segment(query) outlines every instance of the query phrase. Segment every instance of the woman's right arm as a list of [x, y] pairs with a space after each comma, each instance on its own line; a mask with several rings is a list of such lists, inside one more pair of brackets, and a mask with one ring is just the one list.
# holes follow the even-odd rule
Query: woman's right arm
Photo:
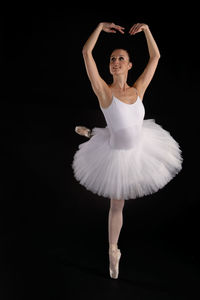
[[107, 103], [111, 97], [111, 92], [108, 86], [104, 80], [100, 76], [94, 59], [92, 53], [101, 31], [103, 31], [111, 33], [115, 33], [116, 31], [117, 30], [123, 33], [123, 27], [116, 25], [113, 23], [99, 23], [95, 30], [93, 32], [88, 39], [85, 44], [82, 51], [86, 69], [89, 78], [94, 92], [98, 98], [100, 103], [102, 106], [107, 105]]

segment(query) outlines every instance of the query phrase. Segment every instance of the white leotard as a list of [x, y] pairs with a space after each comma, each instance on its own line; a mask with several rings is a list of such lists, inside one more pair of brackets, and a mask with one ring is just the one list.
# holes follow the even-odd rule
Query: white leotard
[[143, 104], [139, 96], [137, 97], [136, 101], [132, 104], [128, 104], [123, 102], [114, 96], [113, 97], [112, 102], [108, 108], [101, 108], [107, 123], [108, 128], [110, 133], [110, 144], [111, 148], [116, 149], [129, 149], [134, 147], [137, 143], [137, 141], [140, 135], [145, 112]]

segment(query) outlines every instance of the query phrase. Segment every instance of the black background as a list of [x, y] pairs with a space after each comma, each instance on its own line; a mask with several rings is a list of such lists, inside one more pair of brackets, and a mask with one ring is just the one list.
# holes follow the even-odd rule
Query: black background
[[[197, 296], [199, 280], [199, 249], [198, 152], [198, 48], [198, 22], [197, 8], [190, 2], [174, 7], [173, 3], [161, 2], [147, 7], [144, 2], [140, 5], [122, 3], [111, 3], [107, 6], [96, 4], [87, 8], [81, 4], [73, 7], [57, 5], [18, 5], [1, 9], [0, 47], [1, 79], [0, 99], [1, 157], [0, 221], [1, 235], [1, 269], [2, 299], [32, 299], [41, 294], [49, 299], [79, 299], [83, 297], [94, 299], [110, 298], [139, 299], [190, 299], [192, 292]], [[179, 175], [165, 187], [155, 194], [138, 199], [127, 201], [124, 210], [124, 223], [119, 242], [122, 253], [120, 277], [118, 281], [110, 280], [108, 274], [108, 260], [107, 221], [109, 206], [109, 199], [99, 197], [86, 190], [75, 181], [71, 166], [74, 154], [85, 138], [75, 134], [74, 127], [80, 125], [104, 127], [105, 123], [96, 98], [92, 91], [84, 66], [81, 51], [85, 41], [100, 21], [110, 21], [126, 27], [126, 34], [122, 36], [118, 33], [114, 35], [102, 33], [94, 50], [94, 55], [100, 72], [107, 82], [111, 79], [108, 69], [109, 56], [113, 48], [124, 47], [131, 51], [133, 66], [129, 79], [131, 84], [142, 71], [148, 59], [146, 42], [143, 33], [130, 37], [127, 32], [134, 23], [143, 22], [149, 25], [161, 52], [161, 58], [155, 75], [145, 95], [144, 102], [146, 113], [145, 118], [153, 118], [173, 135], [183, 151], [183, 168]]]

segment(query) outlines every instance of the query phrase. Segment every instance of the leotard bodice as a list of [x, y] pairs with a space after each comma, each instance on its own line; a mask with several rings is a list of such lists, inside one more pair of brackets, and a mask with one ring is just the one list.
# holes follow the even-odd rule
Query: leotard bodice
[[136, 145], [139, 138], [142, 127], [145, 111], [143, 104], [139, 96], [137, 97], [136, 101], [132, 104], [128, 104], [124, 102], [113, 96], [112, 101], [109, 107], [105, 108], [100, 107], [102, 111], [106, 120], [107, 126], [109, 130], [110, 134], [110, 140], [109, 140], [111, 148], [116, 149], [128, 149], [132, 148]]

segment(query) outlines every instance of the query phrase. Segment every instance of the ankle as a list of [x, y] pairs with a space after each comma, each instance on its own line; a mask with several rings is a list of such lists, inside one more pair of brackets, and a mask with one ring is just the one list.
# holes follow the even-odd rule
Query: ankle
[[109, 252], [115, 251], [118, 250], [118, 245], [116, 244], [109, 244]]

